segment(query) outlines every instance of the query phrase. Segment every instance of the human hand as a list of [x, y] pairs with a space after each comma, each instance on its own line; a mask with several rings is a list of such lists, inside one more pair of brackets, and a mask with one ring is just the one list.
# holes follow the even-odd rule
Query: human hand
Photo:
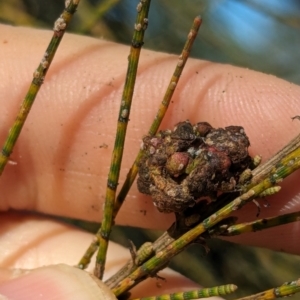
[[[94, 221], [101, 220], [104, 195], [119, 105], [127, 64], [128, 47], [84, 37], [68, 35], [63, 41], [29, 116], [11, 158], [18, 165], [7, 165], [0, 181], [1, 196], [0, 210], [4, 211], [10, 208], [21, 211], [31, 210], [49, 214]], [[240, 68], [191, 59], [187, 64], [162, 128], [171, 127], [179, 121], [188, 119], [192, 122], [206, 121], [217, 127], [232, 125], [242, 125], [251, 141], [251, 154], [261, 154], [264, 160], [269, 158], [298, 133], [299, 125], [296, 121], [292, 122], [290, 118], [299, 113], [300, 87], [274, 77]], [[2, 238], [0, 242], [0, 249], [5, 249], [6, 256], [1, 260], [1, 267], [32, 268], [61, 262], [75, 265], [91, 239], [89, 235], [45, 218], [3, 213], [1, 219]], [[27, 90], [34, 69], [38, 64], [52, 33], [48, 32], [2, 26], [0, 30], [2, 39], [1, 56], [1, 130], [0, 134], [2, 142], [14, 118], [19, 105]], [[130, 119], [120, 182], [121, 184], [140, 146], [141, 138], [148, 130], [176, 63], [177, 57], [143, 50]], [[160, 229], [169, 227], [173, 219], [173, 215], [163, 215], [156, 211], [149, 197], [139, 194], [134, 185], [117, 219], [118, 224]], [[232, 240], [299, 254], [300, 250], [297, 238], [300, 229], [295, 225], [291, 224], [263, 232], [237, 237]], [[300, 174], [296, 173], [282, 183], [283, 191], [269, 199], [271, 207], [263, 209], [260, 218], [299, 210], [297, 199], [300, 187], [296, 184]], [[117, 257], [120, 266], [128, 257], [127, 251], [116, 245], [110, 250], [111, 262]], [[257, 207], [248, 204], [238, 215], [241, 220], [254, 220]], [[191, 284], [186, 281], [173, 285], [168, 275], [168, 283], [178, 290]], [[107, 270], [115, 270], [116, 264], [108, 265]], [[152, 295], [150, 288], [146, 294]]]

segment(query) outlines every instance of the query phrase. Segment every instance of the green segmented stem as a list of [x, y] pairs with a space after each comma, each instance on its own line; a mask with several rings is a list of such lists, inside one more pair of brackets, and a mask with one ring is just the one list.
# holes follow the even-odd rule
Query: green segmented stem
[[267, 218], [258, 220], [252, 222], [248, 222], [234, 225], [230, 226], [226, 231], [221, 234], [227, 236], [232, 236], [241, 234], [243, 233], [254, 232], [286, 224], [294, 222], [300, 221], [300, 212], [294, 212], [292, 213], [286, 214], [274, 217]]
[[146, 242], [132, 255], [132, 259], [129, 260], [121, 269], [107, 280], [106, 279], [105, 283], [110, 289], [114, 287], [118, 284], [118, 282], [122, 280], [128, 276], [131, 273], [139, 266], [154, 255], [154, 250], [151, 242]]
[[108, 178], [105, 201], [104, 214], [99, 234], [97, 236], [99, 243], [99, 247], [96, 259], [96, 264], [94, 272], [95, 276], [102, 279], [104, 271], [109, 238], [113, 220], [113, 213], [115, 202], [116, 190], [118, 183], [126, 133], [130, 112], [138, 64], [141, 48], [143, 44], [144, 33], [148, 24], [148, 13], [150, 6], [150, 0], [143, 0], [138, 4], [137, 9], [138, 13], [130, 52], [128, 60], [128, 66], [118, 119], [116, 136]]
[[267, 174], [269, 174], [274, 167], [277, 163], [277, 162], [288, 155], [288, 153], [292, 153], [295, 150], [300, 147], [300, 134], [299, 134], [284, 147], [280, 150], [271, 158], [265, 163], [260, 165], [252, 171], [253, 179], [250, 184], [245, 187], [245, 190], [249, 189], [251, 186], [255, 186], [258, 183], [263, 179], [264, 179]]
[[[158, 111], [150, 128], [148, 132], [148, 136], [154, 136], [157, 132], [165, 115], [183, 70], [190, 53], [192, 46], [197, 35], [202, 22], [201, 16], [197, 16], [194, 20], [182, 52], [177, 63], [177, 65], [170, 81], [167, 89], [163, 99], [159, 107]], [[131, 168], [128, 173], [125, 181], [117, 197], [115, 206], [113, 214], [113, 218], [115, 218], [123, 203], [127, 194], [133, 183], [136, 177], [138, 170], [138, 165], [144, 153], [141, 148]]]
[[66, 2], [66, 6], [59, 18], [56, 21], [53, 28], [54, 32], [53, 36], [40, 63], [38, 67], [34, 73], [32, 82], [20, 108], [19, 112], [12, 126], [9, 131], [9, 133], [0, 153], [0, 175], [1, 175], [9, 158], [11, 154], [25, 122], [39, 90], [42, 84], [56, 52], [64, 34], [65, 30], [70, 22], [72, 17], [75, 12], [80, 0]]
[[110, 288], [111, 288], [115, 287], [118, 283], [120, 281], [127, 277], [131, 273], [139, 266], [154, 255], [153, 243], [149, 242], [145, 242], [136, 252], [132, 257], [118, 272], [113, 275], [107, 280], [106, 279], [105, 284]]
[[159, 295], [161, 296], [146, 297], [134, 299], [132, 300], [189, 300], [209, 297], [216, 296], [220, 296], [227, 295], [234, 292], [237, 288], [237, 286], [232, 284], [227, 284], [229, 285], [215, 286], [217, 287], [207, 288], [203, 288], [196, 290], [175, 293], [169, 294]]
[[207, 230], [222, 220], [230, 215], [230, 213], [239, 209], [255, 197], [268, 188], [274, 185], [295, 171], [300, 168], [300, 147], [279, 161], [276, 166], [266, 178], [258, 184], [239, 197], [238, 197], [202, 222], [198, 225], [167, 246], [164, 250], [157, 253], [155, 255], [118, 284], [118, 286], [112, 289], [115, 295], [118, 296], [133, 287], [148, 276], [152, 276], [165, 267], [166, 263], [170, 261], [171, 258], [175, 256], [183, 250], [199, 236]]
[[[155, 135], [163, 119], [177, 85], [184, 67], [189, 56], [192, 46], [197, 35], [202, 22], [201, 18], [197, 16], [194, 21], [181, 54], [175, 70], [170, 81], [167, 89], [159, 108], [155, 118], [148, 132], [148, 135]], [[143, 150], [140, 150], [133, 164], [126, 177], [126, 179], [116, 199], [116, 200], [113, 212], [113, 221], [118, 213], [125, 199], [125, 198], [135, 179], [138, 171], [138, 166], [139, 162], [143, 155]], [[91, 258], [96, 251], [98, 247], [98, 239], [95, 239], [91, 244], [81, 259], [79, 263], [79, 268], [85, 269], [90, 262]], [[101, 234], [98, 231], [97, 235]]]
[[276, 194], [277, 193], [281, 190], [281, 187], [279, 186], [274, 186], [272, 187], [271, 187], [262, 192], [259, 196], [260, 197], [265, 197]]
[[253, 295], [237, 299], [235, 300], [268, 300], [280, 298], [290, 296], [299, 292], [300, 292], [300, 278], [296, 280], [288, 283], [286, 283], [279, 287], [275, 288]]

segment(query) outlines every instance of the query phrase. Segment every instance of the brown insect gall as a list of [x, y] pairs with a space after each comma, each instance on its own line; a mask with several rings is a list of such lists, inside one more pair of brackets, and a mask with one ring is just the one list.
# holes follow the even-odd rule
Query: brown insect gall
[[238, 126], [232, 126], [216, 129], [206, 122], [200, 122], [194, 125], [188, 121], [177, 123], [173, 130], [160, 131], [155, 137], [145, 136], [143, 140], [143, 147], [145, 154], [139, 166], [139, 177], [137, 182], [139, 191], [152, 196], [154, 205], [162, 212], [168, 213], [173, 212], [181, 212], [197, 203], [201, 197], [210, 197], [212, 200], [217, 198], [218, 193], [223, 192], [236, 191], [239, 177], [251, 164], [252, 160], [248, 153], [249, 141], [242, 127]]

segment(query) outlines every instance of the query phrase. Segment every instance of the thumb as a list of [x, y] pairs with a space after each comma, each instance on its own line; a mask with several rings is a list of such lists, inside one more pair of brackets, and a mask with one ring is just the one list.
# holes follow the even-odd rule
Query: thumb
[[[75, 265], [92, 239], [93, 235], [58, 222], [52, 219], [30, 215], [10, 213], [0, 215], [0, 249], [6, 249], [0, 260], [0, 299], [8, 299], [12, 300], [40, 299], [42, 294], [44, 299], [101, 299], [108, 300], [101, 293], [106, 296], [106, 291], [100, 282], [84, 271], [66, 265]], [[130, 291], [132, 298], [149, 296], [188, 290], [193, 290], [199, 288], [194, 282], [167, 268], [158, 274], [167, 280], [158, 286], [156, 278], [149, 278]], [[130, 258], [129, 250], [110, 241], [106, 264], [105, 280], [116, 273]], [[93, 259], [87, 270], [91, 272], [95, 263]]]
[[53, 265], [28, 271], [20, 270], [0, 271], [0, 297], [7, 297], [3, 299], [23, 300], [32, 299], [39, 299], [41, 298], [45, 300], [56, 299], [62, 299], [66, 300], [70, 299], [74, 300], [78, 299], [94, 299], [113, 300], [117, 298], [114, 295], [105, 284], [90, 274], [77, 268], [63, 264]]

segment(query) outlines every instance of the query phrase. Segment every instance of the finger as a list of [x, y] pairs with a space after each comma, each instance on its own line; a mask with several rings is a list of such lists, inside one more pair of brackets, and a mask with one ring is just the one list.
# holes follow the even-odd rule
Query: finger
[[[68, 36], [62, 46], [37, 99], [34, 108], [29, 117], [12, 158], [17, 162], [17, 166], [8, 166], [1, 182], [1, 188], [6, 202], [1, 203], [3, 208], [32, 209], [48, 213], [96, 221], [101, 219], [102, 205], [105, 194], [106, 180], [114, 139], [119, 101], [125, 76], [128, 51], [127, 47], [92, 39], [75, 36]], [[214, 127], [232, 125], [242, 125], [250, 137], [252, 154], [262, 154], [264, 161], [277, 151], [298, 132], [299, 124], [290, 120], [299, 110], [299, 87], [274, 77], [236, 67], [195, 60], [190, 60], [179, 84], [172, 103], [162, 126], [163, 128], [170, 127], [181, 120], [189, 119], [193, 122], [208, 120]], [[176, 62], [176, 57], [148, 51], [143, 51], [130, 119], [120, 183], [122, 182], [139, 148], [142, 135], [146, 133], [150, 125]], [[2, 136], [6, 133], [10, 123], [29, 82], [34, 67], [39, 61], [46, 43], [52, 33], [5, 27], [1, 28], [8, 42], [1, 49], [3, 57], [8, 57], [3, 66], [6, 71], [1, 88], [3, 99], [11, 99], [1, 104], [6, 113], [2, 117]], [[172, 215], [162, 215], [155, 210], [149, 197], [139, 194], [134, 185], [117, 220], [117, 223], [154, 228], [166, 228], [172, 220]], [[264, 216], [277, 214], [290, 203], [296, 204], [289, 211], [299, 209], [298, 195], [300, 186], [294, 184], [299, 174], [283, 183], [285, 195], [273, 198], [271, 207], [263, 212]], [[14, 77], [14, 89], [10, 89], [11, 77], [17, 68], [19, 75]], [[247, 208], [244, 215], [253, 219], [256, 212]], [[19, 60], [12, 59], [11, 49], [15, 49], [14, 55]], [[295, 227], [289, 227], [290, 232], [295, 233]], [[270, 247], [277, 242], [273, 238]]]
[[[0, 238], [0, 249], [5, 249], [0, 261], [0, 293], [10, 298], [17, 299], [37, 299], [34, 295], [43, 294], [51, 299], [56, 295], [58, 299], [106, 299], [99, 296], [100, 291], [107, 293], [102, 286], [98, 287], [91, 277], [77, 269], [68, 266], [73, 266], [77, 264], [93, 237], [92, 235], [74, 228], [50, 219], [13, 213], [1, 214]], [[149, 279], [133, 290], [132, 297], [147, 296], [198, 288], [196, 284], [173, 271], [167, 269], [159, 273], [167, 280], [161, 283], [161, 288], [158, 288], [156, 279]], [[123, 266], [130, 257], [129, 250], [110, 242], [105, 273], [105, 279], [111, 276]], [[95, 263], [94, 258], [87, 270], [92, 273]], [[33, 270], [33, 272], [22, 271], [22, 269]], [[13, 273], [6, 269], [14, 269]]]

